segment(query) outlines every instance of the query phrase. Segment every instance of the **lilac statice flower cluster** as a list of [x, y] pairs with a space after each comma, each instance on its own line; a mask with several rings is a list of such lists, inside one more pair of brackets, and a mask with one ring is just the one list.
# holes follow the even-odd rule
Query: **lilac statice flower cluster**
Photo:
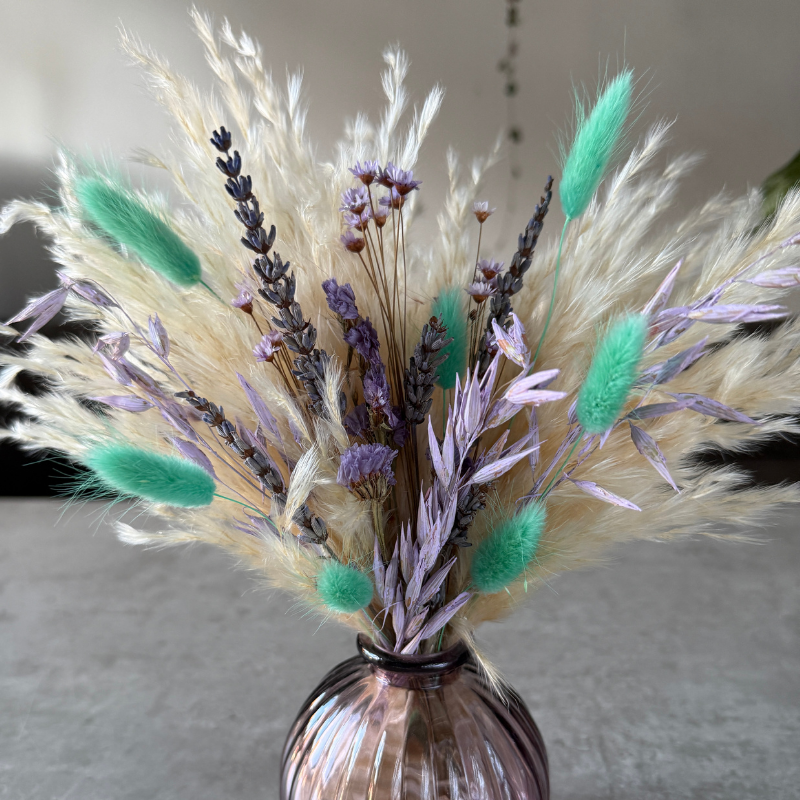
[[359, 314], [356, 304], [355, 295], [352, 288], [348, 282], [340, 286], [335, 278], [331, 278], [323, 282], [322, 287], [325, 293], [328, 306], [341, 320], [354, 321], [359, 318]]
[[364, 362], [365, 368], [362, 378], [364, 399], [369, 412], [373, 434], [382, 440], [386, 426], [390, 430], [393, 439], [404, 438], [402, 430], [404, 426], [401, 419], [392, 406], [390, 385], [387, 378], [386, 369], [381, 356], [379, 339], [372, 322], [368, 319], [359, 319], [358, 323], [348, 330], [344, 337], [345, 342], [355, 350]]
[[374, 443], [372, 444], [355, 444], [348, 448], [342, 455], [336, 481], [363, 498], [382, 502], [388, 495], [388, 490], [397, 483], [392, 468], [392, 463], [398, 452], [385, 445]]
[[380, 346], [377, 333], [369, 318], [360, 321], [347, 332], [344, 339], [347, 344], [354, 348], [357, 353], [361, 356], [368, 365], [373, 366], [381, 364]]

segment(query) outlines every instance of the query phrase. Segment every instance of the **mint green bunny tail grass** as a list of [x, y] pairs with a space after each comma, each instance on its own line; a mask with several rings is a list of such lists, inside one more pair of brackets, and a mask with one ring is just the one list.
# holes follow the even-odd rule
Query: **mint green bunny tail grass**
[[559, 192], [562, 208], [568, 220], [575, 219], [585, 211], [602, 179], [606, 170], [618, 147], [631, 106], [633, 83], [633, 74], [631, 70], [625, 70], [617, 76], [605, 87], [588, 116], [581, 100], [576, 93], [576, 110], [575, 133], [572, 144], [566, 157], [562, 147], [563, 172]]
[[186, 508], [208, 506], [214, 498], [216, 487], [214, 480], [203, 469], [192, 462], [173, 456], [160, 454], [128, 445], [110, 445], [99, 447], [91, 451], [84, 463], [93, 471], [101, 485], [126, 495], [142, 498], [151, 502]]
[[600, 342], [585, 380], [580, 390], [576, 410], [578, 419], [583, 428], [591, 434], [600, 434], [606, 431], [617, 419], [629, 395], [634, 382], [638, 376], [638, 366], [642, 356], [647, 332], [647, 319], [643, 315], [631, 314], [614, 323]]
[[334, 560], [328, 560], [323, 565], [317, 577], [317, 588], [318, 594], [323, 603], [331, 610], [338, 613], [349, 614], [357, 612], [368, 606], [372, 599], [374, 589], [373, 584], [369, 576], [357, 569], [343, 564]]
[[546, 520], [545, 507], [539, 503], [530, 503], [522, 508], [517, 514], [500, 522], [485, 539], [476, 546], [471, 568], [472, 582], [477, 590], [486, 594], [492, 594], [503, 590], [521, 575], [535, 555]]
[[560, 147], [563, 171], [559, 189], [561, 204], [566, 218], [562, 231], [557, 253], [552, 296], [545, 324], [533, 358], [534, 364], [541, 349], [553, 313], [560, 270], [562, 250], [567, 227], [570, 221], [581, 215], [587, 208], [619, 146], [631, 105], [633, 84], [633, 71], [625, 70], [612, 80], [601, 93], [593, 109], [587, 117], [583, 103], [576, 91], [575, 133], [568, 153], [563, 143]]
[[457, 375], [465, 376], [467, 364], [467, 313], [465, 300], [466, 296], [462, 288], [458, 287], [451, 287], [441, 291], [433, 304], [431, 311], [432, 316], [441, 318], [447, 330], [446, 334], [447, 338], [452, 338], [452, 342], [441, 350], [441, 354], [446, 354], [446, 360], [438, 368], [438, 376], [437, 385], [445, 391], [455, 387]]
[[134, 253], [146, 265], [178, 286], [188, 288], [201, 282], [201, 268], [199, 258], [161, 217], [145, 206], [131, 191], [107, 178], [95, 177], [82, 177], [77, 180], [75, 188], [76, 195], [87, 217], [108, 236]]

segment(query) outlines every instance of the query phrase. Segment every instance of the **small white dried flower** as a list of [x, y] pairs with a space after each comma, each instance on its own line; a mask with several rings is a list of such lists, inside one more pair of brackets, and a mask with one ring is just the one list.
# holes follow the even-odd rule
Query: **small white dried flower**
[[466, 290], [466, 291], [477, 304], [481, 304], [496, 293], [496, 286], [495, 286], [488, 282], [479, 280], [472, 283]]
[[489, 208], [488, 202], [484, 201], [477, 201], [473, 203], [473, 212], [480, 224], [483, 224], [496, 210], [496, 208]]

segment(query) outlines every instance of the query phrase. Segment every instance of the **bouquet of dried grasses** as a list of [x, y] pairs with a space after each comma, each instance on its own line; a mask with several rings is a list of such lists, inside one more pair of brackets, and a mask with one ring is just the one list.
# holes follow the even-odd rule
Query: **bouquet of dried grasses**
[[[699, 469], [690, 456], [708, 446], [739, 452], [798, 426], [791, 416], [800, 406], [800, 321], [787, 319], [769, 335], [741, 336], [740, 324], [788, 317], [777, 297], [799, 283], [800, 193], [790, 193], [766, 223], [757, 192], [736, 200], [716, 198], [675, 226], [661, 223], [691, 158], [653, 166], [670, 126], [658, 122], [610, 176], [609, 165], [620, 156], [635, 85], [628, 70], [606, 83], [593, 103], [578, 101], [574, 135], [563, 145], [559, 197], [566, 220], [560, 237], [540, 241], [555, 182], [550, 178], [506, 265], [483, 252], [481, 234], [494, 209], [477, 197], [484, 171], [497, 158], [497, 149], [463, 174], [455, 154], [447, 155], [450, 183], [435, 242], [425, 250], [413, 238], [419, 181], [411, 170], [443, 96], [436, 87], [405, 126], [407, 58], [388, 49], [382, 83], [389, 102], [377, 126], [361, 115], [350, 124], [332, 163], [319, 163], [306, 136], [300, 78], [291, 76], [282, 91], [264, 69], [260, 47], [224, 23], [219, 39], [206, 18], [194, 15], [219, 92], [204, 94], [127, 34], [123, 46], [146, 70], [156, 97], [175, 118], [174, 151], [139, 158], [170, 175], [182, 201], [171, 206], [97, 167], [63, 156], [58, 205], [15, 201], [2, 212], [2, 230], [25, 219], [49, 237], [61, 284], [8, 322], [33, 321], [19, 339], [30, 344], [25, 356], [3, 355], [2, 398], [21, 404], [28, 418], [6, 434], [34, 449], [58, 449], [90, 469], [94, 484], [132, 498], [164, 523], [156, 533], [116, 523], [125, 543], [162, 546], [198, 541], [220, 545], [311, 608], [366, 633], [382, 646], [404, 654], [433, 651], [460, 637], [472, 644], [476, 625], [504, 616], [530, 590], [564, 570], [596, 562], [616, 542], [697, 532], [718, 535], [720, 521], [751, 525], [773, 504], [800, 500], [796, 486], [753, 488], [732, 467]], [[72, 339], [51, 341], [36, 332], [62, 308], [97, 332], [94, 345]], [[42, 376], [48, 391], [27, 396], [14, 383], [22, 369]]]

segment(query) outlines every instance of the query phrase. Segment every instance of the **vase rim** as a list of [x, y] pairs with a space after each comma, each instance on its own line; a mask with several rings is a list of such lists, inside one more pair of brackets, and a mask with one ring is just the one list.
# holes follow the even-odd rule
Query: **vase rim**
[[434, 653], [406, 655], [389, 651], [382, 648], [364, 634], [357, 634], [357, 644], [360, 655], [367, 662], [383, 670], [398, 673], [413, 673], [419, 675], [436, 675], [450, 672], [460, 667], [470, 660], [470, 651], [464, 641], [460, 640], [446, 650]]

